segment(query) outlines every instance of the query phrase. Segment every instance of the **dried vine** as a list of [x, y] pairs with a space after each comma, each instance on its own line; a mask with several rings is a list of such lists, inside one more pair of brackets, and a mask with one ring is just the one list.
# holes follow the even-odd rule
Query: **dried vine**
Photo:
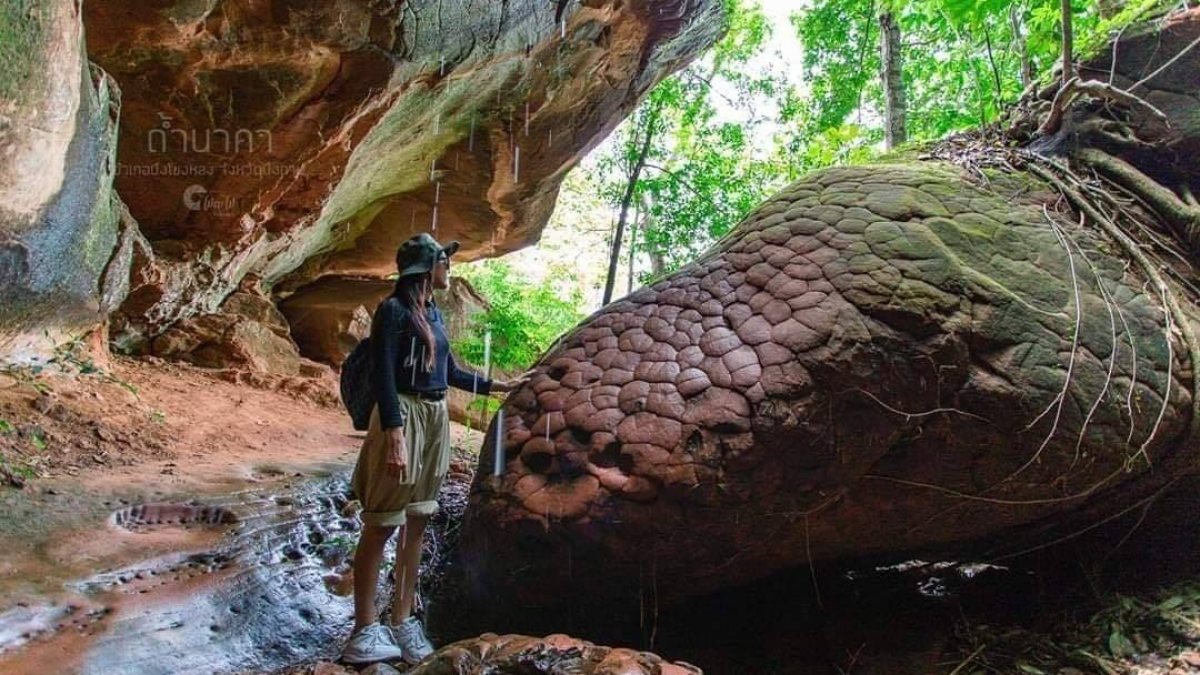
[[[1136, 159], [1161, 155], [1171, 127], [1168, 115], [1133, 91], [1200, 44], [1197, 39], [1166, 60], [1156, 71], [1124, 90], [1107, 81], [1086, 78], [1063, 68], [1062, 79], [1042, 88], [1032, 83], [1011, 111], [1006, 124], [951, 138], [937, 144], [926, 156], [958, 164], [987, 184], [986, 168], [1011, 173], [1029, 172], [1053, 187], [1080, 216], [1081, 222], [1099, 228], [1139, 270], [1161, 298], [1164, 312], [1164, 337], [1170, 350], [1175, 330], [1182, 340], [1190, 369], [1192, 399], [1187, 438], [1200, 442], [1200, 341], [1180, 301], [1181, 295], [1200, 303], [1200, 291], [1193, 272], [1200, 252], [1200, 206], [1185, 176], [1178, 186], [1163, 184], [1162, 166], [1147, 170]], [[1050, 224], [1069, 257], [1074, 278], [1075, 268], [1071, 241], [1052, 220]], [[1134, 456], [1144, 456], [1162, 420], [1162, 414]], [[1053, 411], [1066, 393], [1061, 393], [1038, 419]], [[1102, 283], [1098, 281], [1106, 303], [1112, 303]], [[1040, 450], [1016, 474], [1037, 460]]]

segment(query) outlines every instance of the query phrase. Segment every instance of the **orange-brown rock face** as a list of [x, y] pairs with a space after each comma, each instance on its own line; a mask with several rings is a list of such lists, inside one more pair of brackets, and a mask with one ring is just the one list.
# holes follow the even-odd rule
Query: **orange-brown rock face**
[[453, 1], [281, 0], [196, 3], [142, 0], [85, 4], [90, 57], [111, 72], [126, 91], [122, 113], [117, 187], [154, 249], [137, 259], [130, 295], [113, 334], [120, 344], [136, 344], [183, 317], [213, 311], [248, 273], [261, 277], [268, 286], [285, 278], [292, 289], [324, 275], [382, 276], [392, 271], [395, 245], [415, 232], [433, 231], [438, 238], [463, 240], [465, 259], [507, 252], [535, 242], [553, 206], [564, 172], [618, 123], [653, 83], [690, 59], [717, 36], [721, 9], [716, 0], [546, 2], [542, 0], [484, 3]]
[[826, 169], [797, 182], [759, 207], [709, 254], [657, 283], [611, 304], [569, 333], [540, 361], [535, 379], [507, 398], [500, 438], [505, 455], [495, 476], [497, 425], [489, 433], [465, 518], [458, 553], [475, 595], [461, 615], [520, 606], [608, 607], [592, 616], [628, 614], [615, 608], [673, 599], [732, 586], [814, 561], [918, 551], [963, 552], [970, 542], [1003, 540], [1015, 549], [1031, 540], [1009, 537], [1030, 524], [1076, 517], [1097, 520], [1123, 511], [1164, 482], [1200, 464], [1188, 438], [1195, 372], [1156, 292], [1114, 253], [1117, 247], [1067, 213], [1055, 214], [1053, 194], [1029, 178], [994, 176], [982, 187], [952, 166], [918, 163]]
[[[292, 336], [303, 353], [316, 360], [338, 366], [360, 340], [369, 335], [372, 314], [377, 306], [394, 288], [394, 282], [384, 279], [325, 277], [289, 296], [280, 303], [280, 309], [290, 328]], [[464, 278], [451, 277], [449, 289], [436, 292], [436, 299], [443, 313], [451, 336], [460, 335], [468, 328], [472, 316], [487, 308], [487, 303]]]

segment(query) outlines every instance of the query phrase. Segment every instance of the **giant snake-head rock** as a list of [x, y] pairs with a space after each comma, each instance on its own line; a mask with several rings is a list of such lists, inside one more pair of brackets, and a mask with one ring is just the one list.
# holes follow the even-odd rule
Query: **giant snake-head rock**
[[[878, 163], [818, 171], [794, 183], [758, 207], [700, 259], [593, 314], [544, 354], [530, 383], [509, 397], [485, 444], [458, 551], [476, 606], [635, 606], [649, 597], [666, 602], [837, 559], [933, 551], [999, 557], [1017, 554], [1136, 508], [1198, 463], [1194, 443], [1194, 299], [1177, 270], [1132, 232], [1135, 221], [1169, 239], [1172, 229], [1146, 199], [1108, 198], [1098, 172], [1070, 170], [1101, 145], [1104, 157], [1138, 171], [1130, 154], [1088, 140], [1082, 119], [1107, 108], [1082, 97], [1057, 129], [1043, 129], [1036, 142], [1059, 151], [1043, 155], [986, 134], [975, 137], [978, 153], [962, 138]], [[1131, 31], [1124, 64], [1147, 73], [1200, 33], [1194, 10], [1167, 39], [1176, 49], [1154, 57]], [[1186, 162], [1161, 161], [1167, 148], [1183, 148], [1194, 129], [1179, 115], [1145, 174], [1194, 180]], [[1144, 99], [1172, 116], [1171, 93], [1150, 89]], [[1036, 107], [1046, 120], [1052, 89]], [[498, 448], [503, 450], [501, 473], [492, 475]]]

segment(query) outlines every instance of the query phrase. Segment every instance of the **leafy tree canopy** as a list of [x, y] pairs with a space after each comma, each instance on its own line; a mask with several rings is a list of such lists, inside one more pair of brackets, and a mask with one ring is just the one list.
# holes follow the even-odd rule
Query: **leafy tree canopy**
[[454, 351], [470, 364], [483, 367], [485, 358], [485, 335], [491, 331], [491, 365], [501, 370], [514, 371], [527, 368], [561, 335], [578, 323], [584, 315], [580, 308], [583, 304], [579, 285], [574, 283], [568, 270], [560, 267], [552, 270], [546, 278], [537, 282], [528, 279], [503, 260], [496, 259], [461, 267], [456, 273], [467, 279], [488, 301], [490, 308], [474, 316], [470, 328], [454, 342]]

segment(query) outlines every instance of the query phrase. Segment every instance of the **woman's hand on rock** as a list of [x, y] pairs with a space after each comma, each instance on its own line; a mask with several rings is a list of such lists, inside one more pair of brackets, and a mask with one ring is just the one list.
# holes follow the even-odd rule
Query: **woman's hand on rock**
[[491, 387], [491, 392], [502, 393], [510, 392], [530, 381], [534, 372], [533, 369], [519, 376], [508, 380], [494, 381]]
[[403, 483], [408, 481], [407, 451], [406, 443], [402, 427], [393, 427], [385, 430], [387, 455], [386, 466], [386, 471], [388, 475], [396, 478]]

